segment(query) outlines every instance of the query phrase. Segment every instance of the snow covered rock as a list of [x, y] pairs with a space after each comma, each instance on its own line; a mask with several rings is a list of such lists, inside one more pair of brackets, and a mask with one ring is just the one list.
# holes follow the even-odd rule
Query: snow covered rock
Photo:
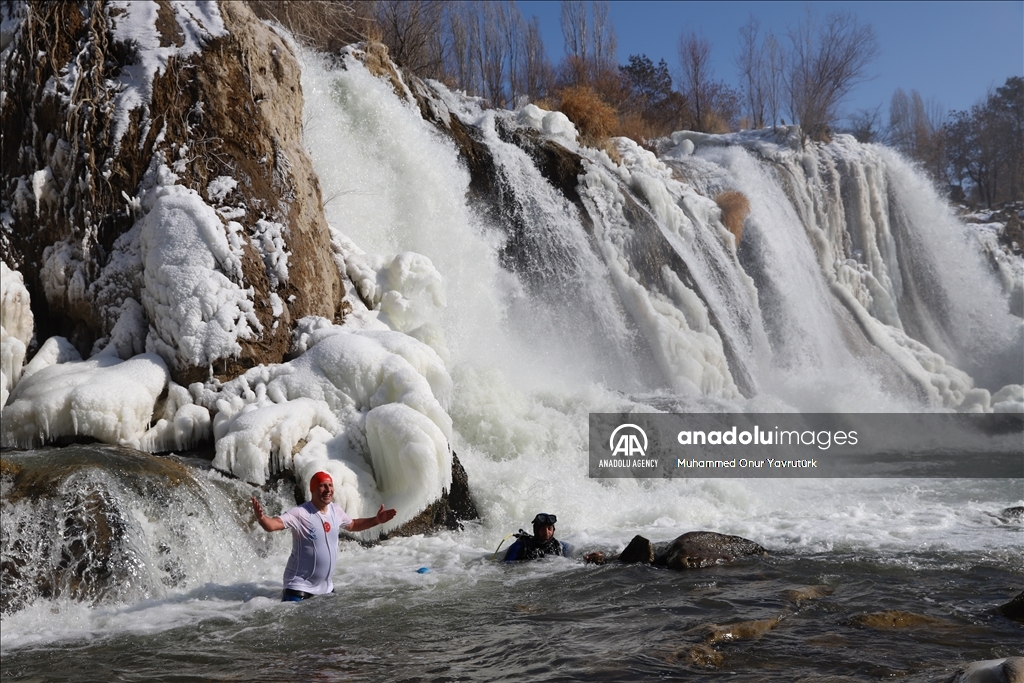
[[33, 337], [33, 316], [31, 311], [29, 294], [24, 285], [20, 272], [10, 270], [6, 264], [0, 261], [0, 407], [6, 404], [10, 392], [20, 379], [27, 348]]
[[[122, 359], [147, 351], [160, 354], [174, 379], [183, 385], [215, 375], [227, 380], [255, 364], [280, 362], [289, 349], [292, 321], [313, 314], [338, 322], [344, 314], [341, 278], [334, 263], [317, 180], [301, 143], [303, 102], [298, 64], [289, 45], [241, 3], [161, 3], [143, 0], [136, 2], [32, 4], [11, 28], [4, 61], [5, 97], [0, 105], [3, 146], [0, 259], [23, 274], [37, 319], [39, 339], [64, 336], [86, 357], [111, 344]], [[174, 305], [165, 297], [180, 296], [194, 279], [180, 277], [193, 263], [209, 271], [202, 306]], [[158, 234], [179, 235], [183, 229], [203, 236], [170, 252], [153, 246]], [[176, 258], [179, 270], [167, 270], [160, 258]]]
[[273, 475], [289, 469], [300, 482], [321, 469], [334, 476], [337, 500], [353, 517], [372, 515], [382, 502], [400, 512], [382, 531], [390, 530], [411, 519], [450, 488], [452, 481], [451, 420], [446, 411], [451, 399], [452, 382], [438, 353], [412, 337], [395, 331], [353, 330], [333, 325], [311, 333], [306, 352], [288, 363], [253, 368], [206, 398], [215, 402], [216, 467], [252, 483], [263, 485]]

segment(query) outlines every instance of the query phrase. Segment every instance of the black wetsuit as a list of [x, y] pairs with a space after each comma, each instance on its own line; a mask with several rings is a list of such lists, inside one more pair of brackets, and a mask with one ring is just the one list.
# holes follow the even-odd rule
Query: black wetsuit
[[507, 550], [504, 561], [509, 562], [535, 560], [550, 555], [562, 556], [566, 554], [566, 545], [554, 538], [541, 542], [535, 537], [525, 533], [518, 536], [518, 540]]

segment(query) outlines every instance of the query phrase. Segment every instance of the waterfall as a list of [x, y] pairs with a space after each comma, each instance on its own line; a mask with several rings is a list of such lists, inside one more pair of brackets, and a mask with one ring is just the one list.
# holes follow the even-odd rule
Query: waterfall
[[[977, 521], [984, 511], [917, 492], [904, 505], [928, 519], [918, 537], [883, 533], [887, 507], [856, 515], [850, 509], [903, 498], [905, 486], [891, 481], [795, 483], [800, 496], [781, 495], [772, 482], [752, 480], [594, 480], [586, 469], [589, 412], [816, 412], [1019, 411], [1024, 406], [1022, 320], [1011, 313], [1010, 296], [976, 242], [917, 170], [893, 151], [838, 136], [829, 144], [803, 143], [791, 129], [714, 136], [682, 132], [647, 149], [627, 139], [612, 139], [598, 149], [581, 145], [571, 125], [539, 110], [495, 111], [438, 83], [376, 78], [350, 51], [335, 61], [304, 53], [305, 143], [315, 164], [352, 312], [340, 330], [324, 319], [300, 321], [294, 361], [255, 369], [220, 387], [213, 433], [238, 452], [273, 450], [281, 470], [303, 443], [292, 464], [364, 460], [368, 442], [365, 413], [400, 394], [431, 420], [438, 454], [450, 444], [465, 466], [482, 520], [460, 536], [415, 540], [389, 551], [478, 558], [541, 509], [558, 513], [574, 542], [614, 545], [634, 532], [664, 537], [681, 528], [709, 527], [779, 545], [826, 552], [836, 546], [913, 549], [923, 536], [938, 546], [997, 548], [1004, 538]], [[4, 502], [4, 540], [26, 568], [35, 563], [60, 566], [64, 555], [74, 556], [75, 530], [61, 543], [34, 544], [39, 516], [75, 518], [76, 510], [109, 509], [125, 542], [110, 547], [116, 579], [91, 592], [73, 572], [41, 578], [24, 570], [16, 587], [23, 599], [58, 594], [120, 604], [201, 592], [205, 584], [258, 593], [277, 581], [287, 543], [255, 540], [245, 506], [247, 485], [206, 470], [168, 493], [151, 494], [154, 487], [97, 474], [44, 504], [25, 500]], [[727, 191], [742, 193], [751, 207], [739, 239], [727, 229], [715, 198]], [[380, 499], [367, 464], [345, 481], [371, 512]], [[397, 367], [388, 380], [367, 360], [361, 378], [342, 376], [360, 349]], [[450, 479], [450, 463], [431, 463], [432, 484], [406, 500], [420, 502]], [[299, 407], [316, 401], [340, 408], [312, 422], [295, 419]], [[948, 521], [965, 515], [982, 531], [947, 541]], [[992, 489], [965, 487], [966, 495], [1013, 501], [1012, 481]], [[452, 122], [485, 159], [488, 176], [467, 160]], [[353, 551], [355, 572], [375, 572], [375, 555]], [[284, 413], [291, 422], [254, 419], [257, 409]], [[233, 426], [252, 418], [266, 443]], [[265, 461], [253, 455], [254, 482], [263, 483]], [[292, 492], [276, 490], [272, 495], [282, 506]], [[566, 164], [559, 170], [543, 161], [553, 155]]]

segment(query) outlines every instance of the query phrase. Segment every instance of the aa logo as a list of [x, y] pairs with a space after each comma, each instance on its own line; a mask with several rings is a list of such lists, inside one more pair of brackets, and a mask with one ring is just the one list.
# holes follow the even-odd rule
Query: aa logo
[[627, 457], [645, 457], [648, 444], [647, 436], [643, 429], [634, 424], [622, 424], [612, 432], [609, 443], [613, 456], [619, 455]]

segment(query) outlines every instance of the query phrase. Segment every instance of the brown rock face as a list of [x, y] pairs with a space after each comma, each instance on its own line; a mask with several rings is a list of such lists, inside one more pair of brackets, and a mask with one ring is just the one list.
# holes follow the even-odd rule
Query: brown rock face
[[[242, 226], [242, 289], [252, 288], [254, 312], [263, 330], [245, 341], [237, 358], [218, 359], [213, 370], [224, 379], [262, 362], [280, 362], [288, 348], [292, 321], [310, 314], [340, 321], [343, 289], [333, 258], [317, 180], [301, 145], [303, 103], [297, 62], [289, 47], [242, 3], [219, 3], [223, 30], [211, 25], [197, 53], [173, 53], [188, 41], [172, 4], [160, 1], [156, 27], [161, 48], [172, 52], [153, 77], [148, 100], [125, 109], [121, 84], [157, 54], [116, 31], [124, 10], [93, 2], [32, 4], [4, 63], [5, 92], [0, 129], [2, 136], [2, 198], [11, 215], [0, 232], [0, 258], [22, 272], [31, 295], [39, 342], [53, 335], [67, 336], [85, 356], [109, 333], [122, 315], [125, 298], [140, 299], [142, 264], [132, 265], [132, 247], [119, 239], [140, 219], [136, 198], [145, 176], [161, 163], [173, 169], [178, 184], [196, 191], [203, 199]], [[290, 252], [287, 280], [275, 276], [257, 222], [280, 223], [285, 251]], [[178, 358], [167, 358], [174, 379], [182, 384], [209, 376], [210, 367], [198, 367], [179, 349]], [[212, 192], [210, 182], [226, 175], [238, 183], [229, 192]], [[280, 298], [285, 310], [274, 318], [271, 293]]]

